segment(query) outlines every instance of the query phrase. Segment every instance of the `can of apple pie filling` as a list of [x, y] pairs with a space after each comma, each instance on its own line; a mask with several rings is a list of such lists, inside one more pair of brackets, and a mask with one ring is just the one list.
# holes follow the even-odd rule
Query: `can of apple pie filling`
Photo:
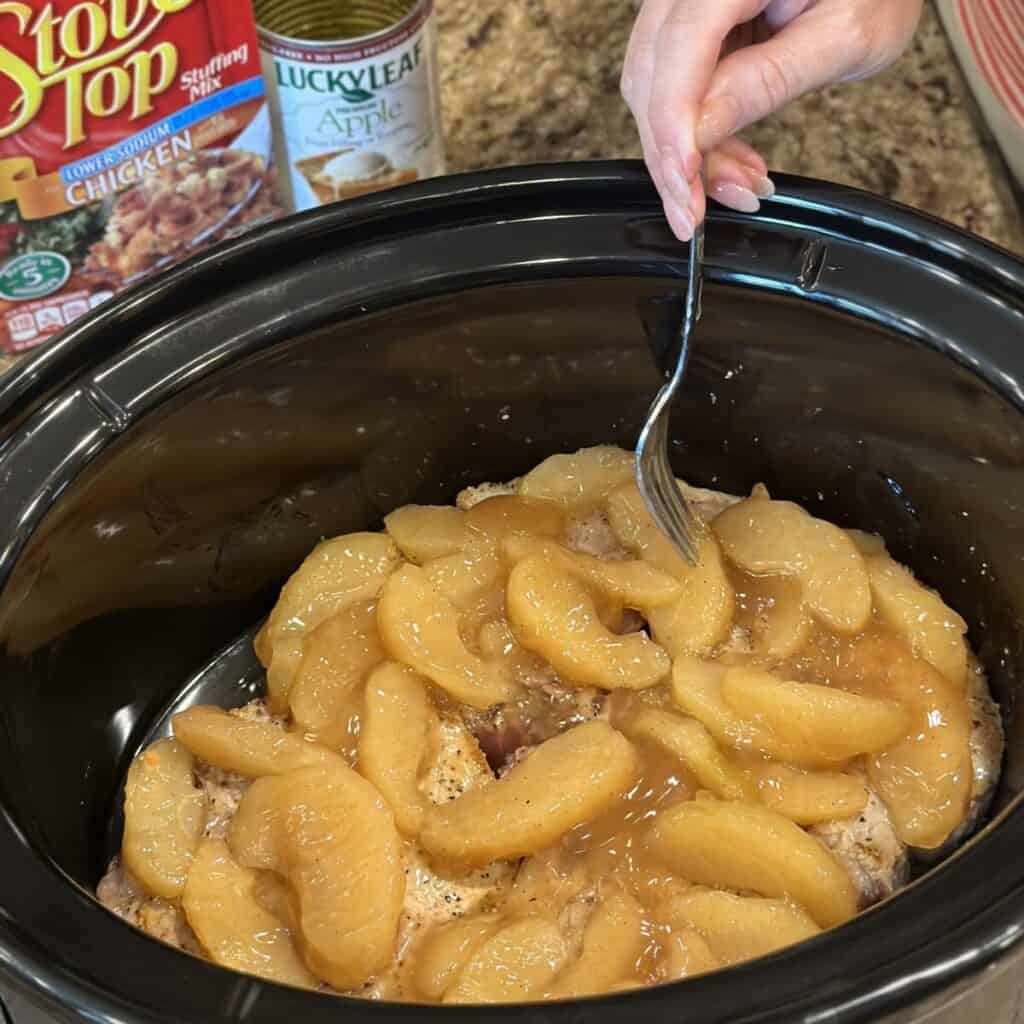
[[255, 0], [262, 64], [275, 131], [275, 153], [281, 165], [285, 197], [292, 210], [303, 210], [445, 173], [433, 0]]

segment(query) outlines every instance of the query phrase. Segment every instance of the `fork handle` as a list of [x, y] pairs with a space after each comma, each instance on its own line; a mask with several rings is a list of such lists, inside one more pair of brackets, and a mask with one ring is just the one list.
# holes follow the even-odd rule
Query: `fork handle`
[[[674, 290], [669, 293], [641, 300], [638, 311], [655, 364], [666, 381], [675, 375], [680, 359], [683, 334], [679, 328], [686, 320], [690, 278], [692, 273], [700, 273], [703, 258], [704, 228], [703, 222], [697, 229], [689, 245], [689, 257], [687, 269], [687, 287], [685, 291]], [[696, 300], [693, 312], [694, 322], [701, 316], [702, 276], [695, 291]]]

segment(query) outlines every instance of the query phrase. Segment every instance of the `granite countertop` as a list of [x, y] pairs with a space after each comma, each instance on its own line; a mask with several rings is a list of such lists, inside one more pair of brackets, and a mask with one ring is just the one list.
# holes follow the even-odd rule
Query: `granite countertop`
[[[633, 18], [630, 0], [437, 0], [441, 39], [441, 62], [449, 170], [456, 171], [505, 164], [552, 160], [635, 157], [641, 155], [633, 123], [618, 91], [619, 72]], [[775, 170], [837, 181], [885, 195], [966, 228], [1013, 251], [1024, 253], [1024, 234], [1006, 174], [972, 112], [970, 95], [933, 8], [929, 4], [913, 47], [893, 68], [872, 80], [832, 87], [808, 96], [745, 134]]]

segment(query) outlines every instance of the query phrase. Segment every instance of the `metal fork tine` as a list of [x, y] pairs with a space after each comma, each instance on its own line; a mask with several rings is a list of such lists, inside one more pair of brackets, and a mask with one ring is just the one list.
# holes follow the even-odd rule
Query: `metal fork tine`
[[661, 463], [656, 463], [654, 468], [655, 496], [657, 502], [660, 506], [671, 532], [676, 543], [686, 547], [692, 547], [689, 525], [685, 516], [681, 512], [676, 496], [677, 492], [675, 481], [673, 477], [665, 478], [664, 467]]
[[668, 517], [674, 529], [676, 543], [683, 547], [691, 549], [694, 547], [692, 534], [689, 525], [684, 517], [679, 514], [678, 508], [672, 501], [668, 501], [665, 506], [668, 513]]

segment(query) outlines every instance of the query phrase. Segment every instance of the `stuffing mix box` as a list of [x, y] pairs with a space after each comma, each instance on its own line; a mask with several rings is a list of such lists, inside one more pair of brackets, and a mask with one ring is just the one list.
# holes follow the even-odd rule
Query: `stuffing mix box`
[[18, 2], [0, 4], [0, 345], [9, 352], [34, 347], [131, 284], [247, 227], [280, 214], [272, 163], [272, 133], [252, 12], [248, 3], [223, 3], [216, 0], [112, 0], [104, 4], [72, 0], [45, 4]]

